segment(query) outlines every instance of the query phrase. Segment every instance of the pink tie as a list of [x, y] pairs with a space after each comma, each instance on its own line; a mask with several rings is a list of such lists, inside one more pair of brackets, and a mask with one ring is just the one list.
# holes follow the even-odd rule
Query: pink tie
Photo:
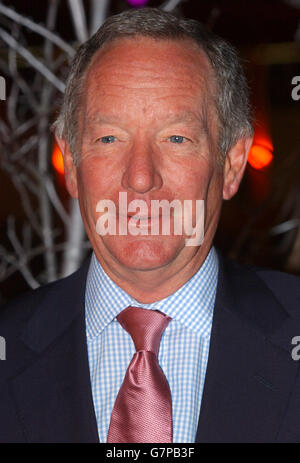
[[135, 345], [136, 351], [127, 369], [124, 380], [117, 396], [112, 413], [107, 439], [107, 443], [167, 443], [172, 442], [172, 411], [171, 394], [168, 382], [157, 360], [161, 337], [171, 318], [162, 312], [133, 307], [128, 307], [117, 316], [118, 321], [126, 331], [130, 334]]

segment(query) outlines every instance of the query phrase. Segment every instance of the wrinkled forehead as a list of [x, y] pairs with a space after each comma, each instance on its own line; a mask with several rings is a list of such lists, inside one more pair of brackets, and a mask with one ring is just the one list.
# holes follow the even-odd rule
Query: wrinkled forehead
[[213, 70], [207, 55], [196, 43], [189, 39], [181, 40], [159, 40], [140, 36], [112, 40], [95, 54], [86, 73], [85, 86], [86, 103], [92, 102], [96, 94], [105, 93], [108, 86], [125, 87], [127, 92], [141, 90], [140, 95], [145, 89], [145, 94], [150, 93], [152, 89], [163, 92], [170, 88], [187, 89], [196, 96], [214, 97], [216, 93], [216, 84]]

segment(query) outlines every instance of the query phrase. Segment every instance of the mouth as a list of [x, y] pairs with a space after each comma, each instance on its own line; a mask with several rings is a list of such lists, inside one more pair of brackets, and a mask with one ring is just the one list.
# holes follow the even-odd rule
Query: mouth
[[152, 218], [152, 220], [156, 220], [160, 218], [162, 216], [142, 216], [132, 215], [128, 215], [128, 219], [133, 219], [135, 221], [139, 221], [137, 220], [143, 221], [147, 221], [145, 220], [150, 221]]
[[142, 221], [146, 221], [162, 219], [162, 214], [154, 215], [139, 215], [138, 213], [134, 212], [128, 212], [128, 214], [127, 215], [119, 214], [119, 217], [123, 219], [126, 218], [128, 220], [132, 219], [134, 221], [138, 221], [138, 220]]
[[144, 216], [132, 215], [128, 215], [127, 218], [127, 223], [138, 224], [139, 224], [140, 227], [147, 227], [151, 225], [151, 223], [156, 223], [160, 221], [161, 220], [161, 216]]

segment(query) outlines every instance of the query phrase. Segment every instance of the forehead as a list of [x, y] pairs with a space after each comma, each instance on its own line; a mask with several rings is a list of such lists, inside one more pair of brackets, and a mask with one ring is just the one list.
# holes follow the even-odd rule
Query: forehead
[[102, 107], [106, 106], [107, 101], [120, 101], [120, 96], [125, 100], [144, 102], [146, 107], [156, 106], [151, 111], [157, 113], [160, 108], [158, 102], [163, 101], [165, 108], [174, 101], [174, 95], [176, 95], [177, 106], [183, 106], [182, 110], [186, 111], [189, 107], [195, 106], [195, 99], [198, 103], [211, 101], [215, 92], [215, 81], [213, 69], [206, 54], [192, 40], [156, 40], [146, 37], [133, 37], [114, 40], [106, 45], [95, 54], [86, 74], [84, 93], [85, 107], [87, 114], [97, 107], [98, 96]]

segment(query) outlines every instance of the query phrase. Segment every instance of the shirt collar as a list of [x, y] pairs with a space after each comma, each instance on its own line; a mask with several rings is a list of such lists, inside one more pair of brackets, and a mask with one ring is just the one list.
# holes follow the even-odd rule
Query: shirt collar
[[201, 267], [192, 278], [176, 291], [167, 297], [159, 301], [149, 304], [143, 304], [137, 301], [110, 279], [93, 253], [88, 273], [87, 280], [85, 297], [87, 337], [89, 340], [99, 335], [110, 322], [124, 309], [129, 306], [141, 307], [153, 310], [159, 310], [166, 314], [186, 327], [196, 332], [209, 336], [215, 298], [218, 274], [218, 258], [214, 247], [212, 247]]

